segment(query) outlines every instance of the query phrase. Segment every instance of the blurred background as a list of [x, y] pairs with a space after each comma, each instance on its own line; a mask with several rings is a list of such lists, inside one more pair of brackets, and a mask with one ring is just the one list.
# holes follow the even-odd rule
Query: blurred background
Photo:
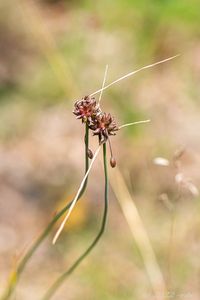
[[[141, 217], [143, 230], [146, 230], [167, 288], [166, 299], [200, 299], [200, 210], [198, 188], [200, 181], [199, 165], [200, 161], [199, 117], [200, 111], [199, 99], [200, 93], [200, 31], [199, 20], [200, 2], [196, 0], [155, 0], [112, 0], [106, 1], [74, 0], [0, 0], [0, 7], [0, 216], [0, 292], [5, 286], [9, 274], [32, 241], [42, 230], [58, 209], [62, 208], [76, 193], [84, 171], [84, 128], [72, 113], [74, 101], [101, 88], [106, 63], [109, 65], [107, 83], [127, 73], [138, 68], [177, 54], [181, 56], [169, 62], [144, 71], [111, 87], [103, 93], [102, 108], [113, 114], [118, 125], [144, 119], [151, 119], [151, 123], [125, 128], [112, 138], [113, 151], [120, 171]], [[133, 237], [112, 188], [110, 188], [110, 205], [107, 229], [101, 241], [93, 252], [65, 283], [53, 299], [66, 300], [86, 299], [91, 300], [108, 300], [155, 299], [141, 252], [145, 252]], [[91, 173], [87, 191], [75, 209], [57, 244], [53, 247], [51, 243], [56, 228], [29, 263], [12, 299], [37, 300], [58, 275], [68, 267], [88, 245], [98, 231], [102, 215], [104, 183], [102, 163], [100, 154]], [[91, 136], [91, 150], [97, 147], [96, 138]], [[115, 170], [110, 168], [109, 173], [114, 174]], [[165, 157], [165, 161], [154, 158]]]

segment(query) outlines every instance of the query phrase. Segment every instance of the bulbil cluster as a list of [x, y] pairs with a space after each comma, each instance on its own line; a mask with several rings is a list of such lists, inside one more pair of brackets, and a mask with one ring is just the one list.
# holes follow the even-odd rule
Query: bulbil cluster
[[[87, 124], [90, 130], [92, 130], [93, 134], [98, 136], [100, 145], [108, 141], [109, 141], [109, 145], [111, 154], [110, 165], [115, 168], [116, 162], [112, 154], [112, 150], [110, 141], [109, 136], [114, 135], [116, 135], [116, 131], [118, 131], [119, 130], [114, 119], [111, 115], [110, 113], [106, 113], [102, 111], [99, 105], [96, 101], [94, 97], [88, 96], [86, 96], [82, 98], [82, 99], [75, 102], [73, 113], [75, 114], [77, 119], [81, 119], [83, 123]], [[88, 149], [90, 153], [89, 158], [91, 158], [92, 157], [91, 152], [92, 151]]]
[[89, 126], [89, 128], [93, 131], [93, 135], [98, 135], [99, 139], [99, 143], [101, 144], [107, 141], [109, 137], [109, 135], [113, 135], [117, 134], [115, 133], [118, 129], [118, 128], [113, 117], [109, 114], [111, 113], [105, 114], [107, 113], [100, 113]]
[[101, 112], [99, 105], [98, 106], [94, 97], [86, 96], [80, 100], [76, 101], [74, 107], [73, 113], [76, 115], [77, 119], [81, 119], [83, 123], [88, 123], [88, 126], [92, 121], [92, 120], [96, 118]]

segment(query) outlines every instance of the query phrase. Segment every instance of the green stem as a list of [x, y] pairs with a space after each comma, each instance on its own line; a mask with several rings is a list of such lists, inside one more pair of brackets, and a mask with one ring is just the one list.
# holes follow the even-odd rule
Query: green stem
[[103, 217], [101, 226], [99, 231], [96, 237], [91, 244], [87, 249], [74, 263], [71, 267], [58, 278], [48, 290], [41, 300], [48, 300], [52, 298], [52, 297], [61, 285], [65, 280], [79, 265], [95, 246], [101, 237], [104, 232], [107, 218], [108, 206], [108, 178], [107, 169], [106, 150], [106, 145], [104, 142], [103, 147], [103, 155], [104, 163], [105, 183], [105, 200]]
[[[11, 296], [14, 291], [18, 281], [26, 265], [34, 253], [40, 245], [50, 232], [54, 225], [57, 221], [69, 208], [72, 202], [72, 201], [66, 205], [61, 211], [57, 213], [44, 230], [32, 245], [21, 260], [18, 265], [12, 273], [10, 277], [10, 279], [6, 288], [3, 294], [0, 298], [0, 300], [8, 300]], [[89, 137], [89, 129], [87, 125], [85, 127], [85, 173], [87, 172], [89, 165], [88, 153]], [[80, 199], [86, 189], [88, 177], [83, 187], [80, 194], [79, 199]]]

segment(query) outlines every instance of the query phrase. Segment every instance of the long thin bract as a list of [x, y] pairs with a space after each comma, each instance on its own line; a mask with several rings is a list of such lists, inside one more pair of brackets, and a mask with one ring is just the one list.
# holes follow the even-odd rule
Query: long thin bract
[[53, 244], [55, 244], [67, 221], [78, 199], [82, 189], [88, 176], [93, 164], [96, 159], [99, 152], [101, 146], [99, 146], [94, 155], [93, 159], [92, 159], [89, 167], [86, 173], [85, 174], [75, 197], [72, 202], [67, 214], [60, 226], [58, 230], [55, 235], [54, 239], [53, 240]]
[[180, 54], [173, 56], [163, 60], [157, 62], [140, 68], [125, 75], [112, 82], [106, 86], [98, 90], [91, 94], [89, 95], [92, 96], [99, 93], [104, 90], [105, 90], [111, 86], [131, 76], [143, 70], [154, 67], [154, 66], [164, 63], [173, 59], [181, 55]]
[[150, 122], [149, 118], [148, 120], [137, 121], [135, 122], [129, 123], [119, 126], [119, 129], [130, 126], [140, 124], [146, 123]]
[[100, 104], [103, 92], [103, 88], [104, 88], [107, 76], [108, 66], [107, 64], [106, 66], [104, 76], [101, 90], [98, 102]]

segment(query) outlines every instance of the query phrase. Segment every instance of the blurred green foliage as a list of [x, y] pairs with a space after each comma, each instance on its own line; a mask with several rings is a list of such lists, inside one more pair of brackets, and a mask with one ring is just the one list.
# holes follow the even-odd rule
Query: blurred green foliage
[[[39, 111], [43, 105], [53, 105], [73, 98], [79, 97], [93, 90], [101, 85], [102, 70], [105, 64], [110, 63], [111, 77], [116, 78], [118, 74], [122, 74], [137, 66], [149, 63], [177, 53], [183, 54], [193, 40], [198, 39], [200, 31], [199, 22], [199, 10], [200, 6], [198, 0], [186, 1], [174, 1], [170, 0], [160, 1], [130, 1], [115, 0], [105, 1], [39, 1], [40, 5], [33, 9], [25, 0], [22, 6], [16, 1], [3, 1], [1, 5], [2, 27], [0, 38], [3, 43], [0, 49], [0, 53], [3, 62], [2, 73], [0, 71], [0, 97], [1, 103], [16, 102], [23, 107], [24, 99], [32, 107], [38, 106]], [[125, 94], [127, 100], [132, 98], [132, 93], [124, 91], [123, 86], [128, 86], [123, 83], [121, 88], [114, 92], [114, 87], [110, 93], [112, 103], [122, 116], [123, 120], [127, 121], [132, 118], [140, 117], [140, 112], [133, 107], [123, 105], [123, 98]], [[112, 68], [117, 72], [113, 76]], [[51, 39], [55, 41], [55, 45], [51, 43]], [[137, 84], [141, 79], [135, 79]], [[19, 50], [14, 52], [13, 48]], [[17, 23], [17, 27], [12, 25]]]

